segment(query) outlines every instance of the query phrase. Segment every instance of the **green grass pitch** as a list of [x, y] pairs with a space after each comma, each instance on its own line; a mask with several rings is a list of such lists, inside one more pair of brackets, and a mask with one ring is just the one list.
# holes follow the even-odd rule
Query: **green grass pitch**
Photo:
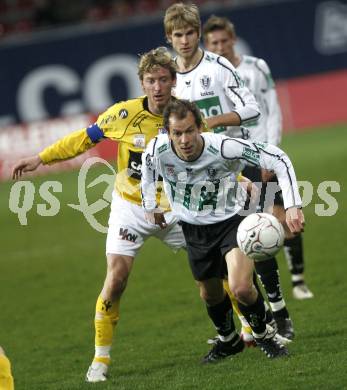
[[[233, 359], [215, 365], [201, 366], [200, 359], [210, 349], [205, 340], [214, 333], [189, 270], [184, 251], [175, 255], [155, 239], [147, 242], [137, 259], [121, 305], [121, 319], [118, 326], [112, 356], [113, 360], [109, 381], [103, 384], [89, 385], [84, 382], [84, 376], [93, 355], [94, 333], [93, 327], [94, 305], [105, 275], [104, 245], [106, 236], [93, 230], [80, 212], [65, 206], [69, 203], [77, 203], [77, 171], [32, 179], [38, 193], [39, 184], [46, 180], [60, 180], [64, 191], [56, 194], [62, 207], [56, 217], [41, 217], [36, 214], [36, 203], [45, 203], [36, 195], [33, 209], [28, 214], [28, 226], [20, 226], [17, 216], [9, 210], [8, 201], [12, 182], [1, 183], [0, 201], [1, 241], [0, 286], [0, 343], [6, 350], [11, 360], [17, 389], [136, 389], [286, 389], [344, 389], [346, 385], [347, 338], [346, 279], [347, 272], [346, 207], [347, 127], [342, 125], [284, 137], [282, 146], [293, 160], [299, 180], [310, 180], [314, 187], [313, 201], [304, 209], [307, 223], [305, 235], [306, 279], [315, 296], [313, 300], [298, 302], [291, 297], [290, 279], [283, 255], [279, 256], [282, 283], [288, 307], [294, 322], [296, 333], [295, 341], [289, 346], [291, 357], [271, 362], [256, 348], [247, 350]], [[340, 193], [332, 193], [338, 203], [338, 212], [332, 217], [317, 217], [314, 204], [325, 203], [317, 196], [317, 186], [324, 180], [340, 182]], [[102, 183], [94, 188], [92, 195], [95, 199], [104, 189]], [[107, 222], [108, 209], [98, 215], [100, 221]], [[101, 171], [96, 168], [94, 175]]]

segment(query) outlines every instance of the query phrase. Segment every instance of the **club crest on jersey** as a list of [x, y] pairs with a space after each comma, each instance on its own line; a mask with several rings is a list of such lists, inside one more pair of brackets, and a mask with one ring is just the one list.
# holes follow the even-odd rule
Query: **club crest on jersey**
[[135, 134], [133, 139], [133, 143], [135, 147], [140, 148], [145, 148], [145, 135], [143, 134]]
[[171, 164], [165, 164], [166, 175], [167, 174], [169, 176], [174, 176], [175, 174], [175, 166]]
[[211, 77], [207, 75], [205, 75], [200, 78], [201, 87], [202, 86], [204, 90], [206, 90], [210, 87], [211, 81]]
[[128, 111], [125, 109], [121, 109], [118, 114], [119, 118], [124, 119], [128, 117]]
[[207, 167], [207, 172], [209, 179], [212, 179], [210, 180], [214, 179], [217, 173], [216, 169], [211, 167], [209, 167], [208, 169]]

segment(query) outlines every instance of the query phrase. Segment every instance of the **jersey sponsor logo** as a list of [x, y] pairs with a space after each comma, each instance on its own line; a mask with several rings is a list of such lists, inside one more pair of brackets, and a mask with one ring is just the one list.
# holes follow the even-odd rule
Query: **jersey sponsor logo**
[[207, 90], [210, 86], [211, 82], [211, 77], [207, 75], [203, 75], [200, 79], [200, 83], [203, 89]]
[[104, 117], [100, 123], [99, 127], [101, 127], [108, 124], [108, 123], [112, 122], [116, 120], [116, 115], [109, 115], [105, 117]]
[[145, 147], [145, 135], [143, 134], [136, 134], [133, 139], [133, 143], [135, 147], [144, 149]]
[[254, 146], [255, 145], [260, 148], [265, 148], [267, 145], [267, 143], [261, 142], [254, 142]]
[[138, 236], [139, 235], [133, 234], [135, 233], [130, 233], [126, 227], [126, 229], [120, 228], [119, 233], [119, 237], [123, 240], [124, 240], [135, 243]]
[[243, 149], [242, 156], [249, 161], [257, 164], [259, 163], [260, 155], [261, 154], [253, 150], [247, 146], [246, 145]]
[[217, 149], [211, 145], [209, 145], [207, 149], [207, 151], [215, 155], [219, 154], [218, 153], [218, 149]]
[[[203, 98], [205, 99], [196, 100], [195, 102], [204, 116], [206, 118], [214, 116], [223, 114], [223, 112], [221, 104], [218, 96], [213, 96], [215, 97]], [[227, 129], [223, 126], [219, 126], [221, 127], [215, 128], [213, 129], [215, 133], [223, 132]]]
[[128, 117], [128, 111], [125, 109], [121, 109], [118, 114], [119, 118], [124, 119]]
[[139, 180], [141, 180], [141, 167], [142, 163], [141, 159], [142, 153], [140, 152], [129, 151], [129, 158], [128, 165], [129, 173], [129, 177]]
[[212, 91], [207, 91], [205, 92], [200, 92], [200, 95], [203, 96], [214, 96], [214, 92]]
[[169, 144], [165, 144], [161, 146], [158, 148], [158, 153], [160, 154], [166, 150], [167, 150], [169, 146], [167, 145]]

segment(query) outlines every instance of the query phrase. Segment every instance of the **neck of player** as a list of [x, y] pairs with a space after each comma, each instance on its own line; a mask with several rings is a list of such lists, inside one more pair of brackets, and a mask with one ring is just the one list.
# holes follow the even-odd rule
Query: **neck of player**
[[191, 57], [189, 57], [185, 58], [180, 56], [177, 58], [177, 64], [180, 72], [187, 72], [191, 70], [196, 67], [196, 65], [200, 62], [202, 57], [203, 57], [203, 51], [199, 46]]

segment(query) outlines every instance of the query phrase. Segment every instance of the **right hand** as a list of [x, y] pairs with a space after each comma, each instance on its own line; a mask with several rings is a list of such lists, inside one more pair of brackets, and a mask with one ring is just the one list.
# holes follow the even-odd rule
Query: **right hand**
[[293, 234], [297, 234], [304, 231], [305, 220], [303, 212], [299, 207], [293, 206], [295, 207], [291, 207], [286, 210], [286, 222], [288, 227]]
[[12, 170], [12, 179], [16, 180], [20, 178], [24, 172], [35, 171], [38, 167], [38, 166], [42, 164], [42, 161], [38, 155], [34, 156], [22, 159], [18, 162], [15, 165]]
[[161, 229], [165, 229], [167, 226], [167, 224], [165, 218], [164, 213], [160, 212], [145, 212], [145, 219], [151, 224], [158, 225]]

